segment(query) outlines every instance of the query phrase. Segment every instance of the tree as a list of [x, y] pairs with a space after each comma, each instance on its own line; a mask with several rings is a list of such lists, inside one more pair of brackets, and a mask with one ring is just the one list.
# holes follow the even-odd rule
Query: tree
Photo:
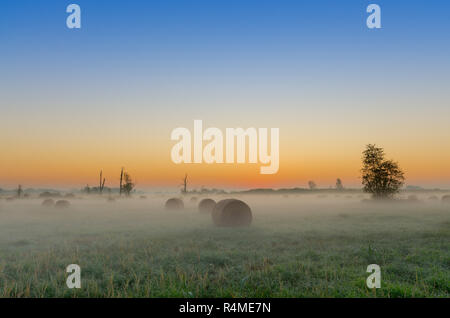
[[344, 188], [343, 184], [340, 178], [337, 178], [336, 183], [336, 189], [339, 190], [343, 190]]
[[317, 187], [315, 182], [314, 181], [310, 181], [309, 180], [308, 185], [310, 189], [311, 190], [315, 190], [316, 188]]
[[135, 185], [132, 181], [131, 177], [130, 176], [127, 172], [124, 172], [123, 176], [124, 182], [123, 186], [122, 184], [122, 189], [124, 193], [128, 196], [130, 196], [131, 192], [133, 189]]
[[386, 160], [385, 157], [384, 150], [373, 144], [368, 144], [365, 151], [363, 153], [363, 166], [361, 170], [363, 188], [365, 192], [371, 193], [374, 199], [381, 199], [392, 198], [404, 184], [404, 176], [403, 171], [399, 168], [398, 163], [391, 160]]
[[100, 173], [99, 186], [99, 193], [102, 194], [103, 192], [106, 179], [104, 177], [103, 179], [103, 174], [101, 169]]
[[17, 193], [17, 197], [20, 198], [21, 198], [21, 197], [23, 193], [22, 186], [20, 185], [18, 185]]
[[122, 166], [120, 177], [120, 181], [119, 194], [121, 197], [123, 188], [122, 186], [123, 178], [124, 169]]
[[183, 187], [181, 191], [184, 194], [188, 193], [187, 192], [187, 184], [188, 176], [186, 173], [185, 176], [182, 180], [183, 183], [182, 184]]

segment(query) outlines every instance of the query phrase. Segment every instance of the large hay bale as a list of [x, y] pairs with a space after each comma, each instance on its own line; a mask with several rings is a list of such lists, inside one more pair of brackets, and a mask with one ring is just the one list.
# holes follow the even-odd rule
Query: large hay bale
[[450, 203], [450, 195], [446, 195], [442, 196], [441, 200], [443, 201], [441, 202]]
[[218, 202], [215, 207], [211, 214], [212, 214], [213, 223], [217, 226], [237, 227], [238, 226], [250, 226], [252, 219], [252, 213], [250, 207], [244, 202], [240, 200], [234, 199], [226, 199]]
[[56, 200], [55, 207], [58, 208], [68, 208], [70, 206], [70, 202], [66, 200], [58, 200], [57, 202]]
[[198, 205], [198, 209], [200, 213], [208, 214], [212, 212], [214, 209], [216, 205], [216, 203], [214, 200], [207, 198], [201, 200]]
[[165, 204], [165, 208], [168, 210], [180, 210], [184, 208], [184, 204], [182, 200], [178, 198], [171, 198], [167, 200]]
[[52, 207], [56, 204], [55, 203], [53, 199], [49, 198], [50, 199], [46, 199], [42, 202], [42, 206], [51, 207]]

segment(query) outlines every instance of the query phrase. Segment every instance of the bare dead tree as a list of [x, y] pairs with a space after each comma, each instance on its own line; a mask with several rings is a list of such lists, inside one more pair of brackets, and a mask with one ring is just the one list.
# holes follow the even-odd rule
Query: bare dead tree
[[100, 172], [99, 187], [99, 193], [102, 194], [104, 189], [105, 182], [105, 178], [103, 178], [102, 169]]
[[182, 193], [185, 194], [187, 193], [187, 184], [188, 176], [186, 173], [185, 176], [182, 180], [183, 184], [182, 182], [183, 190], [182, 188]]
[[120, 177], [120, 183], [119, 194], [122, 195], [122, 185], [123, 179], [124, 169], [122, 166]]

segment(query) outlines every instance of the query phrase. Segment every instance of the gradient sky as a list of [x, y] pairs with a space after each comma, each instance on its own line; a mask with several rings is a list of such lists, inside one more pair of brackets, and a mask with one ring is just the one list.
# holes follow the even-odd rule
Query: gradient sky
[[[123, 165], [137, 180], [138, 186], [177, 187], [186, 171], [195, 186], [230, 188], [304, 186], [312, 179], [321, 187], [331, 186], [339, 176], [347, 186], [358, 186], [361, 153], [367, 143], [374, 143], [385, 148], [388, 157], [397, 160], [406, 173], [407, 184], [450, 187], [450, 3], [445, 1], [268, 1], [261, 0], [216, 1], [42, 1], [2, 0], [0, 4], [0, 187], [25, 186], [79, 187], [96, 184], [99, 170], [103, 169], [109, 186], [117, 186], [120, 169]], [[276, 175], [259, 175], [259, 165], [176, 165], [170, 161], [170, 132], [177, 127], [193, 128], [193, 119], [202, 119], [205, 127], [280, 127], [280, 169]], [[382, 12], [382, 29], [372, 31], [366, 27], [366, 6], [371, 3], [380, 4]], [[66, 6], [71, 3], [79, 4], [82, 11], [82, 29], [75, 30], [66, 28]]]

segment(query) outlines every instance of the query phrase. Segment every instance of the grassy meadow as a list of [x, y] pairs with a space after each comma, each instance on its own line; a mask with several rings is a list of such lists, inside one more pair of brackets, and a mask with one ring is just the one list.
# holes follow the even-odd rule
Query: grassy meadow
[[[10, 201], [0, 198], [0, 297], [450, 297], [450, 204], [428, 198], [431, 194], [418, 194], [419, 201], [387, 203], [365, 202], [362, 194], [338, 195], [330, 193], [323, 195], [309, 194], [236, 196], [249, 204], [253, 213], [253, 224], [248, 228], [219, 228], [212, 226], [211, 216], [198, 213], [197, 204], [185, 198], [185, 209], [181, 211], [165, 211], [164, 203], [168, 196], [150, 194], [144, 199], [138, 197], [107, 202], [106, 197], [88, 196], [70, 199], [71, 207], [64, 209], [41, 206], [42, 199], [34, 198]], [[67, 289], [65, 267], [70, 264], [81, 265], [81, 289]], [[381, 266], [381, 289], [373, 290], [366, 288], [367, 266], [374, 263]]]

